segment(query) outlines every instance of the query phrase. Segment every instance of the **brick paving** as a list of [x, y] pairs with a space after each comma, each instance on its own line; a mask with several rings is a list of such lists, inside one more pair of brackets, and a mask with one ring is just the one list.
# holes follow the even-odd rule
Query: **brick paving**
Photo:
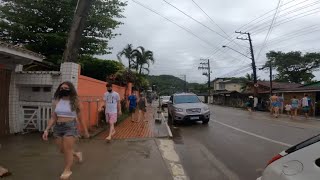
[[[154, 108], [149, 106], [147, 107], [147, 111], [145, 114], [145, 119], [148, 121], [146, 122], [142, 120], [139, 122], [132, 122], [131, 120], [131, 116], [126, 119], [122, 122], [119, 125], [115, 126], [116, 133], [113, 137], [113, 139], [120, 139], [141, 138], [150, 138], [154, 137], [154, 130], [155, 122], [153, 117], [154, 113]], [[103, 132], [96, 138], [100, 139], [104, 139], [108, 136], [109, 130]], [[138, 110], [137, 112], [136, 117], [138, 117]]]

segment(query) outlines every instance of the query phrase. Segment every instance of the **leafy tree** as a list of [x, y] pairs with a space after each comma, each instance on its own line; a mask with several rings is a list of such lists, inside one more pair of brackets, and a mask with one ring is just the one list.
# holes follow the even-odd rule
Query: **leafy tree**
[[121, 69], [115, 73], [115, 83], [121, 85], [125, 85], [131, 82], [135, 82], [137, 75], [137, 73], [133, 72], [128, 69]]
[[244, 77], [237, 78], [239, 79], [241, 83], [241, 88], [239, 88], [243, 91], [247, 90], [248, 85], [249, 83], [253, 83], [254, 79], [254, 77], [252, 73], [251, 74], [247, 73]]
[[117, 56], [118, 56], [119, 61], [122, 62], [121, 57], [124, 56], [128, 59], [129, 71], [132, 67], [132, 63], [134, 63], [134, 60], [132, 44], [128, 44], [123, 50], [119, 52]]
[[145, 75], [141, 75], [137, 74], [134, 83], [136, 89], [141, 91], [146, 90], [150, 87], [150, 83]]
[[106, 81], [106, 78], [111, 75], [115, 74], [119, 71], [123, 69], [123, 65], [117, 61], [111, 60], [104, 60], [96, 58], [94, 58], [90, 56], [83, 56], [85, 57], [81, 57], [81, 62], [80, 60], [81, 68], [82, 68], [81, 71], [83, 75], [91, 77], [102, 81]]
[[[146, 70], [149, 75], [149, 71], [150, 63], [154, 63], [153, 51], [145, 50], [145, 48], [141, 46], [140, 45], [137, 49], [133, 50], [132, 54], [135, 59], [135, 62], [134, 67], [136, 70], [140, 75], [142, 74], [142, 70]], [[147, 65], [147, 67], [144, 66]]]
[[[0, 40], [17, 45], [21, 45], [30, 50], [47, 56], [47, 60], [56, 64], [60, 62], [65, 47], [68, 34], [72, 21], [75, 8], [77, 4], [77, 0], [2, 0], [0, 7]], [[104, 54], [109, 53], [108, 41], [118, 35], [112, 31], [122, 23], [115, 19], [123, 18], [123, 8], [127, 4], [119, 0], [111, 0], [107, 1], [103, 0], [95, 0], [89, 14], [81, 41], [80, 55], [85, 55]]]
[[208, 91], [208, 85], [206, 84], [193, 83], [189, 83], [188, 86], [189, 90], [194, 93], [207, 93]]
[[309, 53], [303, 54], [299, 51], [294, 51], [286, 53], [279, 51], [280, 52], [270, 51], [267, 55], [268, 60], [265, 65], [266, 66], [270, 66], [270, 63], [272, 63], [272, 67], [277, 70], [278, 74], [277, 73], [275, 81], [290, 82], [295, 83], [310, 82], [315, 76], [313, 75], [313, 71], [318, 70], [318, 69], [320, 65], [320, 53]]
[[128, 87], [128, 83], [133, 83], [135, 89], [141, 91], [147, 89], [150, 85], [149, 81], [148, 80], [145, 75], [140, 75], [136, 72], [132, 71], [128, 69], [119, 69], [115, 74], [115, 78], [111, 81], [114, 83], [122, 86], [126, 86], [127, 89]]

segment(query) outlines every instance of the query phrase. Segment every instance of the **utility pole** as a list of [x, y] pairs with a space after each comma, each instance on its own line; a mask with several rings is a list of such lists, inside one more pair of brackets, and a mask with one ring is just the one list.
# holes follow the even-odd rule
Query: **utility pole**
[[210, 61], [209, 59], [201, 59], [200, 60], [205, 62], [201, 62], [199, 67], [197, 68], [200, 70], [207, 70], [207, 72], [203, 72], [203, 76], [204, 75], [208, 77], [208, 94], [210, 98], [211, 94], [211, 74]]
[[273, 87], [272, 83], [273, 79], [272, 74], [272, 65], [271, 60], [269, 65], [270, 77], [270, 95], [271, 97], [273, 92], [272, 91], [273, 88], [272, 85]]
[[[270, 95], [271, 97], [273, 92], [272, 90], [273, 86], [272, 88], [273, 85], [272, 80], [273, 82], [273, 78], [272, 75], [273, 77], [272, 72], [272, 62], [270, 59], [269, 64], [269, 71], [270, 75], [269, 73], [270, 83]], [[258, 69], [261, 70], [262, 70], [266, 68], [266, 66], [263, 67]]]
[[186, 75], [184, 75], [184, 89], [186, 94], [188, 90], [187, 89], [187, 84]]
[[74, 15], [73, 20], [68, 37], [65, 50], [63, 56], [63, 61], [66, 62], [77, 62], [78, 60], [78, 52], [80, 48], [81, 37], [84, 29], [85, 28], [85, 24], [91, 5], [93, 2], [93, 0], [78, 0]]
[[245, 32], [237, 31], [234, 33], [243, 34], [244, 34], [248, 36], [247, 38], [241, 38], [237, 37], [237, 39], [244, 40], [248, 40], [250, 45], [251, 58], [250, 58], [252, 61], [253, 76], [254, 80], [254, 96], [257, 97], [257, 77], [256, 66], [255, 61], [253, 48], [251, 36], [249, 32]]
[[181, 74], [180, 76], [179, 74], [179, 78], [183, 80], [184, 82], [184, 92], [187, 92], [188, 91], [187, 87], [187, 83], [186, 76], [185, 74]]

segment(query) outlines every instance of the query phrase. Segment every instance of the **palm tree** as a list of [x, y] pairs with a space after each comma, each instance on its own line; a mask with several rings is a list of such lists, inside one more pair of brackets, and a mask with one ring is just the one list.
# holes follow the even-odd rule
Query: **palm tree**
[[[141, 46], [140, 45], [137, 49], [133, 50], [132, 55], [134, 56], [135, 60], [134, 68], [135, 68], [138, 73], [139, 71], [139, 75], [142, 74], [142, 70], [146, 70], [149, 75], [149, 71], [150, 63], [152, 63], [153, 65], [154, 61], [153, 52], [148, 50], [145, 50], [145, 48]], [[147, 67], [144, 66], [147, 65]]]
[[129, 71], [132, 67], [132, 63], [134, 63], [133, 56], [132, 52], [133, 52], [132, 44], [128, 44], [124, 49], [117, 54], [117, 56], [120, 62], [122, 62], [121, 57], [124, 56], [128, 59], [129, 69]]
[[242, 83], [241, 91], [242, 90], [243, 91], [247, 90], [248, 84], [254, 81], [252, 80], [254, 79], [253, 76], [253, 74], [250, 74], [248, 73], [243, 77], [241, 77]]

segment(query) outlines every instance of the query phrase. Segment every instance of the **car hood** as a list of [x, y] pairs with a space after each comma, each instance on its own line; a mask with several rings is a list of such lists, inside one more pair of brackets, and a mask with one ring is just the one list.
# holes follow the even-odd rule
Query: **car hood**
[[171, 100], [162, 100], [162, 102], [166, 102], [166, 103], [170, 101]]
[[201, 109], [205, 107], [207, 107], [207, 105], [203, 103], [185, 103], [181, 104], [175, 104], [174, 107], [179, 108], [186, 109], [197, 108], [201, 108]]

